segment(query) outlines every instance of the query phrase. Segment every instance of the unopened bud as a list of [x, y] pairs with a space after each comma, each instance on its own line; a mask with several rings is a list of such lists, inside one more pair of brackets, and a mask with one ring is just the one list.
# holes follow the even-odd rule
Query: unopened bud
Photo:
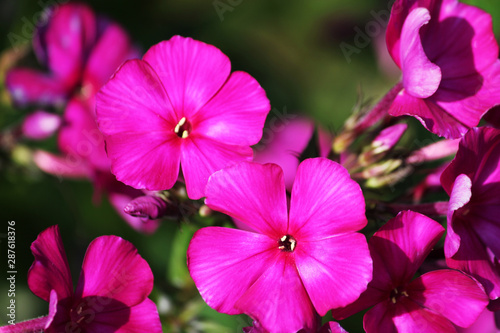
[[379, 160], [383, 157], [385, 153], [392, 149], [397, 143], [406, 130], [407, 128], [407, 124], [398, 124], [388, 127], [381, 131], [377, 137], [373, 140], [370, 146], [360, 155], [359, 159], [360, 165], [369, 165]]
[[172, 214], [172, 207], [166, 202], [160, 198], [155, 196], [141, 196], [136, 198], [127, 204], [124, 209], [125, 213], [135, 217], [152, 220]]

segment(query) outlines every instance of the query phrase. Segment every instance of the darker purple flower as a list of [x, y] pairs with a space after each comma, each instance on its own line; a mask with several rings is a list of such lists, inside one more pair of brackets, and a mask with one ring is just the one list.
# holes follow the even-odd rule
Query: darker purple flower
[[397, 0], [393, 6], [387, 32], [387, 45], [393, 59], [402, 71], [402, 83], [403, 87], [390, 108], [389, 113], [394, 116], [411, 115], [417, 118], [431, 132], [447, 138], [457, 138], [463, 136], [469, 128], [476, 126], [483, 115], [491, 108], [500, 103], [500, 63], [498, 59], [498, 46], [493, 33], [491, 16], [481, 9], [452, 0]]
[[432, 271], [412, 280], [418, 269], [444, 232], [444, 228], [438, 223], [423, 215], [409, 211], [404, 211], [388, 222], [372, 236], [368, 243], [374, 266], [373, 279], [369, 284], [367, 291], [363, 293], [357, 301], [347, 307], [332, 310], [333, 318], [343, 319], [367, 308], [372, 307], [364, 316], [363, 325], [366, 333], [385, 332], [389, 333], [398, 332], [407, 333], [416, 332], [456, 332], [453, 323], [464, 328], [473, 323], [488, 304], [488, 299], [479, 283], [461, 272], [447, 269]]
[[35, 260], [28, 273], [28, 284], [33, 293], [49, 303], [49, 312], [44, 331], [48, 333], [81, 331], [90, 333], [111, 332], [162, 332], [161, 325], [155, 304], [147, 298], [153, 287], [153, 275], [148, 264], [137, 252], [136, 248], [130, 243], [117, 236], [102, 236], [95, 239], [89, 246], [85, 255], [79, 280], [74, 292], [68, 264], [58, 227], [52, 226], [40, 234], [31, 247]]
[[445, 254], [448, 266], [464, 271], [478, 279], [483, 285], [491, 300], [498, 300], [500, 295], [500, 244], [499, 240], [500, 226], [500, 130], [489, 128], [473, 128], [461, 140], [457, 154], [455, 158], [441, 176], [441, 182], [443, 187], [450, 196], [449, 210], [447, 218], [448, 222], [447, 235], [445, 242]]

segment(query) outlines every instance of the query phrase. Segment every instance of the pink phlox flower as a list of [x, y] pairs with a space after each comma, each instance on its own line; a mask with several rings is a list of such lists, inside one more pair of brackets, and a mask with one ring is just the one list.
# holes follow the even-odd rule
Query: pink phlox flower
[[35, 53], [40, 63], [49, 70], [44, 71], [28, 68], [15, 68], [8, 73], [6, 79], [6, 85], [16, 104], [23, 106], [32, 104], [43, 105], [61, 105], [75, 93], [80, 92], [87, 97], [93, 96], [124, 60], [138, 57], [138, 51], [133, 45], [126, 32], [117, 24], [103, 17], [98, 17], [87, 5], [80, 3], [69, 3], [50, 8], [44, 25], [37, 28], [33, 41]]
[[388, 49], [395, 63], [401, 68], [403, 88], [394, 101], [389, 111], [392, 116], [409, 115], [416, 117], [429, 131], [447, 138], [458, 138], [464, 135], [470, 127], [477, 126], [481, 117], [491, 108], [500, 103], [500, 62], [498, 58], [498, 46], [492, 28], [492, 19], [488, 13], [476, 7], [461, 3], [456, 0], [397, 0], [393, 6], [386, 36]]
[[148, 297], [153, 287], [153, 275], [148, 264], [137, 252], [136, 248], [130, 243], [117, 236], [102, 236], [95, 239], [89, 246], [85, 255], [79, 280], [74, 292], [68, 264], [58, 227], [52, 226], [41, 233], [31, 246], [35, 260], [28, 273], [28, 284], [33, 293], [49, 303], [49, 314], [45, 329], [47, 333], [76, 331], [100, 333], [105, 332], [162, 332], [160, 320], [155, 304]]
[[169, 189], [176, 183], [181, 167], [189, 198], [198, 199], [204, 196], [205, 186], [211, 174], [231, 164], [253, 158], [251, 146], [260, 140], [265, 119], [270, 109], [270, 105], [265, 93], [256, 80], [246, 73], [238, 71], [232, 73], [229, 59], [216, 47], [188, 38], [175, 36], [169, 40], [161, 42], [148, 50], [142, 60], [130, 60], [123, 65], [97, 95], [97, 116], [99, 128], [105, 136], [107, 153], [111, 161], [111, 170], [118, 180], [138, 189], [159, 190]]
[[477, 281], [458, 271], [446, 269], [429, 272], [411, 281], [414, 275], [445, 230], [440, 224], [425, 216], [411, 211], [402, 211], [376, 232], [368, 242], [373, 261], [373, 280], [369, 283], [367, 291], [362, 294], [357, 301], [346, 307], [332, 310], [333, 318], [343, 319], [367, 308], [372, 307], [364, 316], [363, 325], [366, 332], [416, 332], [456, 332], [453, 324], [466, 328], [473, 323], [488, 304], [488, 299], [482, 287]]
[[220, 312], [230, 314], [245, 313], [261, 324], [262, 329], [272, 332], [296, 332], [302, 328], [307, 332], [315, 332], [318, 327], [317, 313], [322, 316], [331, 308], [347, 305], [355, 300], [365, 289], [372, 276], [372, 263], [364, 235], [357, 232], [366, 225], [365, 202], [359, 185], [350, 178], [348, 172], [337, 163], [325, 158], [305, 159], [299, 166], [292, 189], [290, 205], [288, 210], [283, 170], [275, 164], [260, 164], [252, 162], [243, 162], [215, 173], [211, 176], [206, 189], [206, 203], [211, 209], [222, 212], [247, 224], [255, 232], [219, 227], [207, 227], [195, 232], [188, 249], [188, 269], [201, 295], [208, 305]]
[[461, 140], [457, 154], [455, 158], [441, 176], [441, 182], [443, 187], [450, 196], [449, 208], [447, 219], [447, 235], [445, 241], [445, 257], [449, 267], [465, 271], [473, 276], [482, 283], [491, 300], [499, 302], [500, 290], [500, 244], [498, 240], [500, 232], [500, 130], [485, 127], [471, 129]]
[[[340, 325], [340, 324], [336, 322], [331, 321], [326, 323], [317, 330], [317, 333], [347, 333]], [[243, 330], [244, 333], [270, 333], [270, 332], [263, 329], [261, 325], [257, 322], [253, 321], [253, 326], [249, 327], [244, 327]], [[306, 333], [307, 331], [303, 329], [296, 332], [299, 333]]]

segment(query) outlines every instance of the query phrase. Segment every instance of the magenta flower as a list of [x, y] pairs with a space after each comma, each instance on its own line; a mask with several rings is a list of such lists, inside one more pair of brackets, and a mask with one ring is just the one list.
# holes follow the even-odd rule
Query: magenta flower
[[324, 158], [306, 159], [299, 165], [292, 191], [290, 206], [288, 210], [283, 171], [276, 165], [245, 162], [214, 173], [208, 182], [206, 203], [210, 208], [224, 213], [245, 223], [256, 232], [218, 227], [207, 227], [196, 232], [188, 248], [188, 269], [201, 295], [208, 305], [220, 312], [230, 314], [246, 313], [261, 324], [263, 330], [274, 332], [295, 332], [303, 328], [308, 332], [314, 332], [318, 325], [316, 312], [323, 316], [331, 308], [347, 305], [355, 300], [366, 287], [371, 278], [372, 264], [365, 237], [357, 231], [364, 227], [366, 223], [364, 198], [358, 184], [351, 180], [347, 171], [337, 163]]
[[[331, 321], [326, 323], [320, 328], [315, 332], [322, 333], [347, 333], [340, 325], [340, 324], [336, 322]], [[254, 322], [252, 327], [244, 327], [243, 330], [244, 333], [271, 333], [268, 331], [264, 330], [258, 322]], [[297, 332], [298, 333], [308, 333], [303, 329]], [[286, 314], [283, 315], [286, 316]]]
[[456, 0], [397, 0], [393, 6], [387, 32], [387, 45], [392, 57], [403, 73], [402, 82], [403, 88], [395, 99], [389, 111], [392, 116], [409, 115], [416, 117], [429, 131], [447, 138], [457, 138], [463, 136], [469, 128], [477, 126], [481, 117], [492, 107], [500, 103], [500, 67], [498, 59], [498, 46], [493, 33], [491, 15], [473, 6], [460, 3]]
[[445, 245], [445, 251], [446, 261], [449, 267], [465, 271], [473, 276], [482, 283], [491, 300], [499, 301], [500, 291], [500, 248], [498, 238], [500, 230], [500, 130], [489, 128], [473, 128], [461, 140], [457, 154], [455, 158], [441, 176], [441, 182], [443, 187], [450, 196], [449, 209], [447, 219], [448, 224]]
[[214, 172], [235, 162], [252, 159], [251, 146], [260, 140], [265, 119], [271, 107], [264, 91], [251, 76], [243, 72], [230, 73], [230, 61], [221, 51], [213, 46], [188, 38], [176, 36], [152, 47], [141, 60], [132, 60], [125, 63], [97, 95], [97, 116], [99, 128], [105, 136], [107, 152], [111, 162], [111, 168], [117, 179], [135, 188], [154, 190], [170, 189], [177, 180], [181, 166], [189, 198], [196, 199], [203, 197], [208, 177]]
[[103, 18], [98, 18], [88, 6], [80, 3], [70, 3], [53, 7], [50, 13], [47, 24], [37, 29], [33, 41], [35, 53], [40, 63], [48, 67], [48, 72], [25, 68], [17, 68], [10, 71], [6, 78], [6, 85], [12, 96], [15, 103], [22, 105], [33, 104], [60, 105], [80, 89], [84, 96], [92, 97], [123, 61], [137, 56], [137, 51], [133, 46], [127, 34], [119, 25]]
[[90, 332], [162, 332], [161, 325], [155, 304], [147, 298], [153, 287], [153, 275], [148, 264], [137, 252], [136, 248], [130, 243], [117, 236], [102, 236], [95, 239], [89, 246], [85, 255], [79, 280], [74, 293], [67, 259], [57, 226], [52, 226], [40, 234], [31, 247], [35, 260], [28, 273], [28, 284], [33, 293], [49, 303], [49, 313], [44, 328], [46, 333], [75, 331]]
[[41, 140], [45, 139], [49, 137], [58, 130], [62, 122], [61, 117], [55, 114], [47, 112], [42, 110], [39, 110], [32, 113], [25, 118], [21, 127], [21, 130], [24, 136], [30, 139], [37, 140]]
[[488, 299], [479, 283], [461, 272], [445, 269], [430, 272], [410, 281], [445, 230], [440, 224], [425, 216], [411, 211], [403, 211], [388, 222], [372, 236], [368, 243], [374, 264], [373, 279], [366, 290], [356, 302], [344, 308], [331, 310], [333, 317], [337, 319], [345, 318], [369, 307], [374, 306], [364, 316], [363, 325], [366, 333], [377, 332], [456, 332], [453, 323], [464, 328], [473, 323], [488, 304]]

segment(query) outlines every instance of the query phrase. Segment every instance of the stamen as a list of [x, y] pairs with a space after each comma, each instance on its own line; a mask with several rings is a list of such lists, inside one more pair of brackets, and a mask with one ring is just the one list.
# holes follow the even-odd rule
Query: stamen
[[180, 136], [184, 139], [187, 138], [189, 134], [187, 130], [185, 130], [182, 132], [182, 136]]
[[182, 117], [177, 124], [174, 129], [174, 133], [178, 135], [177, 136], [184, 139], [188, 137], [192, 129], [190, 122], [185, 118], [187, 117]]
[[285, 235], [281, 237], [278, 242], [278, 249], [288, 252], [293, 252], [296, 247], [297, 243], [297, 242], [292, 236], [288, 235]]

